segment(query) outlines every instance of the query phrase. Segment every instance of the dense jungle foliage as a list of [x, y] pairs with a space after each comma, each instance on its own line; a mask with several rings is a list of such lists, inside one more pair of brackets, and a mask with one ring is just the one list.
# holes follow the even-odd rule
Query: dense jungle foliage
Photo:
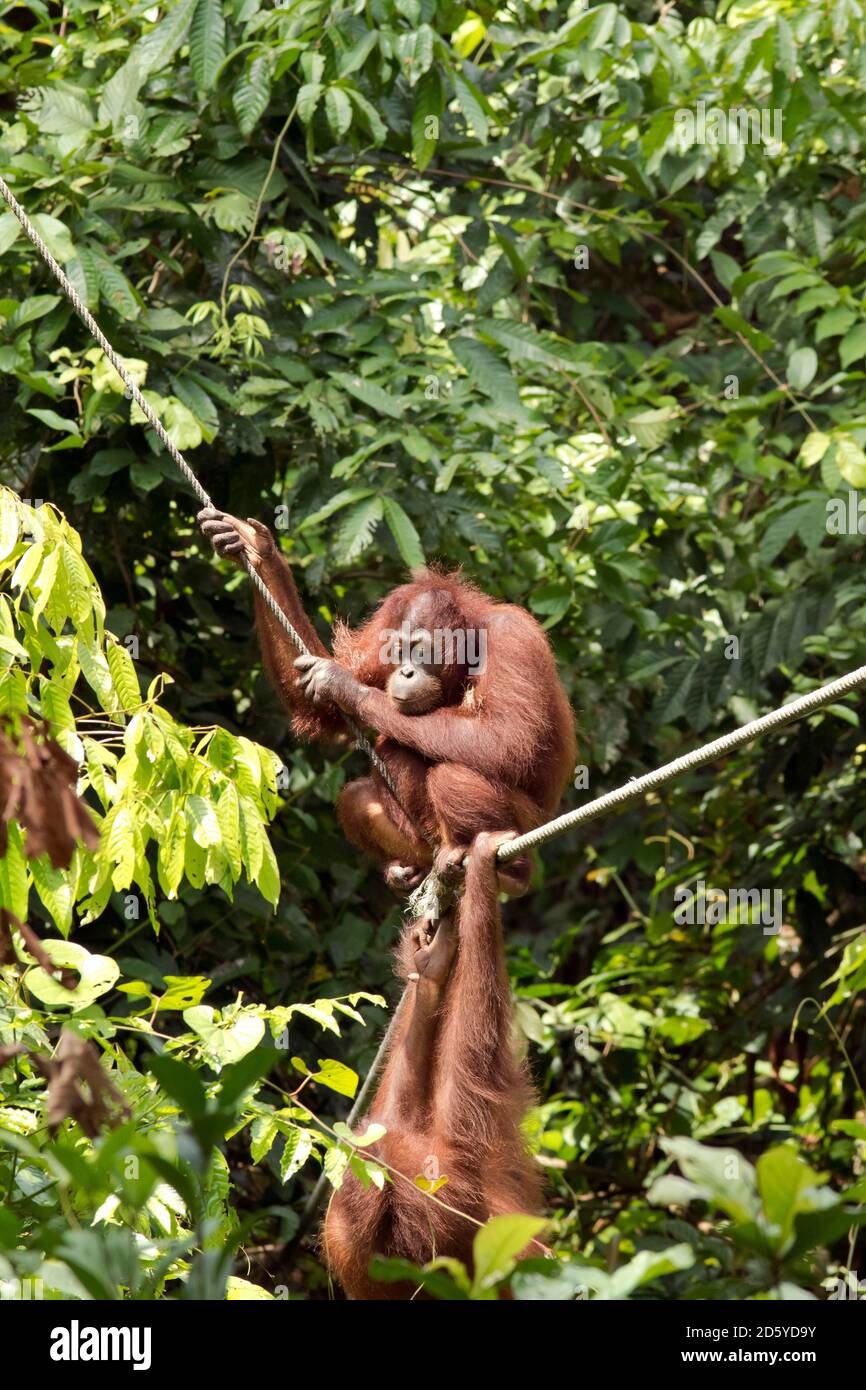
[[[455, 4], [424, 0], [31, 1], [0, 7], [0, 171], [219, 507], [273, 525], [324, 636], [336, 616], [355, 622], [419, 561], [459, 566], [494, 597], [524, 604], [547, 626], [579, 725], [580, 760], [566, 806], [575, 806], [863, 663], [866, 578], [858, 489], [866, 488], [866, 214], [862, 197], [866, 32], [860, 0]], [[216, 561], [194, 525], [195, 498], [8, 211], [0, 213], [0, 709], [8, 739], [28, 712], [76, 759], [100, 836], [59, 869], [11, 823], [0, 869], [0, 906], [36, 931], [75, 989], [45, 972], [8, 915], [0, 953], [0, 1279], [8, 1290], [38, 1279], [47, 1298], [326, 1298], [331, 1293], [312, 1231], [298, 1238], [300, 1214], [322, 1167], [336, 1185], [348, 1167], [382, 1183], [343, 1123], [398, 993], [390, 958], [401, 910], [334, 821], [334, 795], [363, 757], [296, 745], [261, 669], [247, 578]], [[507, 908], [510, 976], [541, 1102], [527, 1136], [549, 1180], [545, 1239], [559, 1259], [514, 1263], [525, 1238], [507, 1225], [479, 1233], [474, 1279], [454, 1268], [417, 1275], [439, 1298], [492, 1298], [507, 1280], [518, 1299], [824, 1297], [857, 1284], [866, 1156], [866, 852], [863, 695], [855, 695], [542, 850], [531, 895]], [[61, 1061], [91, 1039], [115, 1088], [77, 1093]], [[758, 888], [779, 906], [774, 920], [713, 910], [713, 890]], [[698, 911], [682, 911], [680, 887], [699, 891]]]

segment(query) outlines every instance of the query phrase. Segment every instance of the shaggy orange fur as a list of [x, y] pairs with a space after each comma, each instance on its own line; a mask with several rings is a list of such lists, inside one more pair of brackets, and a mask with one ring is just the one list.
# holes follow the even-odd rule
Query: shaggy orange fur
[[[431, 864], [430, 840], [466, 848], [481, 830], [514, 829], [524, 832], [553, 815], [574, 768], [576, 749], [573, 716], [559, 679], [546, 633], [524, 608], [495, 602], [461, 576], [429, 569], [413, 573], [413, 581], [390, 592], [367, 622], [356, 631], [338, 623], [334, 633], [334, 660], [358, 682], [352, 713], [359, 723], [378, 732], [376, 747], [398, 790], [396, 801], [377, 772], [344, 787], [337, 813], [347, 837], [378, 861], [426, 870]], [[423, 605], [429, 628], [485, 634], [487, 662], [475, 673], [453, 663], [442, 668], [442, 705], [428, 713], [409, 715], [398, 710], [384, 690], [392, 668], [382, 659], [383, 635], [396, 630]], [[346, 730], [338, 711], [330, 704], [315, 706], [298, 686], [293, 650], [276, 618], [256, 594], [256, 612], [266, 670], [291, 715], [294, 731], [303, 738], [336, 739]], [[261, 575], [313, 653], [327, 658], [327, 651], [304, 612], [290, 570], [276, 549], [261, 567]], [[519, 861], [508, 871], [527, 880], [529, 863]]]
[[[525, 1065], [516, 1059], [513, 1041], [513, 1009], [505, 962], [495, 870], [495, 851], [508, 835], [480, 835], [471, 849], [457, 920], [443, 919], [431, 946], [418, 946], [409, 927], [400, 945], [400, 968], [409, 981], [390, 1054], [366, 1123], [382, 1123], [388, 1133], [364, 1152], [402, 1173], [381, 1190], [364, 1187], [350, 1172], [332, 1198], [324, 1226], [326, 1262], [352, 1299], [406, 1299], [414, 1293], [408, 1285], [376, 1283], [367, 1271], [372, 1255], [381, 1254], [422, 1264], [439, 1255], [456, 1257], [471, 1267], [475, 1224], [457, 1211], [481, 1223], [494, 1215], [538, 1210], [543, 1183], [525, 1148], [519, 1124], [534, 1095]], [[413, 1182], [417, 1175], [448, 1177], [437, 1194], [458, 1212], [437, 1205]]]

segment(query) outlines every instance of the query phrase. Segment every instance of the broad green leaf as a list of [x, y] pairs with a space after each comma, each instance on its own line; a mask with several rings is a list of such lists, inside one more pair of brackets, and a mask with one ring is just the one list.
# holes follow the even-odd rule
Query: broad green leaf
[[261, 838], [262, 848], [262, 860], [260, 868], [255, 880], [257, 886], [265, 899], [276, 907], [279, 901], [280, 893], [280, 879], [279, 870], [276, 858], [266, 833], [262, 830]]
[[813, 431], [808, 434], [801, 448], [799, 456], [805, 467], [810, 467], [821, 460], [831, 443], [831, 437], [822, 433]]
[[176, 808], [169, 821], [164, 834], [159, 840], [157, 864], [159, 885], [170, 900], [176, 898], [179, 885], [184, 872], [186, 839], [188, 830], [186, 818], [180, 808]]
[[840, 342], [839, 349], [840, 360], [843, 367], [848, 367], [866, 355], [866, 323], [861, 322], [847, 332]]
[[348, 93], [350, 99], [357, 108], [360, 118], [372, 137], [374, 144], [379, 145], [385, 140], [387, 133], [386, 127], [373, 106], [361, 93], [354, 88], [349, 88]]
[[796, 390], [802, 390], [809, 386], [814, 378], [818, 367], [818, 360], [816, 352], [810, 347], [803, 347], [795, 350], [788, 359], [787, 375], [789, 385]]
[[88, 1007], [112, 989], [120, 975], [119, 967], [111, 958], [90, 953], [76, 942], [43, 939], [42, 946], [55, 968], [75, 971], [79, 977], [78, 983], [70, 990], [38, 966], [33, 966], [25, 972], [24, 981], [31, 993], [50, 1008], [70, 1008], [75, 1012]]
[[179, 0], [164, 12], [153, 11], [154, 27], [132, 48], [129, 61], [134, 61], [143, 78], [163, 68], [174, 55], [184, 41], [198, 0]]
[[450, 340], [450, 345], [455, 357], [466, 370], [473, 381], [498, 407], [513, 418], [525, 420], [526, 414], [519, 397], [516, 380], [507, 364], [490, 349], [476, 339], [463, 335], [457, 335]]
[[297, 103], [298, 115], [302, 122], [307, 125], [311, 122], [323, 90], [322, 85], [318, 82], [312, 82], [303, 85], [298, 92]]
[[[61, 302], [58, 295], [45, 294], [30, 297], [17, 307], [7, 320], [5, 327], [7, 332], [15, 332], [27, 324], [45, 316]], [[53, 416], [56, 412], [50, 412]]]
[[352, 119], [352, 107], [346, 92], [335, 86], [330, 86], [325, 93], [325, 109], [329, 125], [336, 140], [340, 141], [349, 129]]
[[444, 93], [441, 78], [437, 68], [431, 67], [423, 75], [415, 88], [412, 103], [412, 117], [411, 126], [413, 155], [419, 171], [423, 171], [434, 155], [440, 135], [440, 125], [444, 104]]
[[849, 437], [837, 437], [836, 444], [836, 460], [842, 477], [854, 488], [861, 488], [866, 487], [866, 454], [859, 444]]
[[233, 1018], [224, 1018], [214, 1009], [206, 1005], [200, 1005], [183, 1011], [184, 1022], [202, 1039], [203, 1051], [208, 1061], [218, 1069], [239, 1061], [258, 1046], [265, 1032], [265, 1020], [255, 1013], [243, 1010]]
[[399, 419], [405, 407], [405, 403], [387, 392], [375, 383], [355, 373], [340, 372], [332, 372], [332, 377], [351, 394], [378, 413]]
[[466, 78], [455, 72], [453, 78], [458, 105], [466, 119], [468, 125], [474, 135], [482, 144], [486, 144], [488, 136], [488, 120], [482, 105], [477, 88]]
[[57, 218], [44, 213], [34, 213], [31, 218], [33, 225], [42, 238], [53, 257], [63, 266], [76, 256], [76, 249], [72, 241], [70, 233], [65, 224]]
[[9, 249], [16, 240], [22, 230], [18, 220], [12, 212], [5, 212], [0, 215], [0, 256]]
[[363, 499], [371, 496], [373, 489], [368, 487], [341, 490], [323, 506], [309, 515], [300, 523], [299, 530], [310, 528], [327, 519], [338, 511], [351, 505]]
[[283, 1183], [288, 1182], [291, 1177], [303, 1167], [313, 1150], [313, 1137], [309, 1130], [294, 1128], [286, 1137], [280, 1164], [280, 1176]]
[[262, 52], [253, 57], [233, 93], [233, 104], [241, 132], [245, 135], [249, 135], [255, 127], [266, 109], [270, 98], [271, 88], [271, 63], [269, 54]]
[[511, 1272], [517, 1260], [523, 1252], [539, 1254], [538, 1246], [534, 1246], [527, 1251], [530, 1242], [545, 1228], [546, 1222], [541, 1218], [521, 1213], [514, 1213], [490, 1218], [473, 1239], [474, 1277], [473, 1289], [482, 1291], [491, 1289]]
[[325, 1087], [351, 1099], [355, 1096], [359, 1079], [357, 1073], [344, 1064], [332, 1059], [318, 1059], [319, 1071], [312, 1073], [312, 1079]]
[[276, 1296], [260, 1285], [231, 1274], [226, 1281], [226, 1301], [274, 1301]]
[[92, 254], [95, 271], [98, 278], [100, 294], [107, 304], [112, 309], [122, 318], [131, 320], [138, 317], [140, 310], [140, 302], [126, 277], [117, 265], [101, 252], [93, 250]]
[[78, 427], [77, 422], [68, 419], [49, 409], [31, 408], [26, 412], [31, 415], [50, 428], [64, 432], [77, 433]]
[[126, 648], [119, 643], [108, 640], [105, 649], [106, 657], [114, 688], [118, 698], [121, 708], [127, 712], [132, 712], [140, 705], [142, 699], [134, 664]]
[[342, 562], [349, 563], [357, 559], [370, 545], [377, 525], [382, 520], [384, 513], [383, 499], [377, 496], [373, 496], [352, 506], [343, 516], [334, 545], [335, 552]]
[[385, 494], [382, 499], [385, 518], [403, 560], [410, 569], [424, 566], [425, 558], [419, 535], [413, 523], [402, 507], [392, 498]]
[[214, 85], [220, 68], [225, 58], [225, 20], [223, 10], [223, 0], [198, 0], [192, 20], [189, 39], [191, 68], [198, 88], [203, 91], [210, 91]]
[[4, 907], [14, 914], [22, 922], [27, 920], [28, 900], [28, 879], [24, 848], [24, 839], [22, 831], [15, 821], [8, 822], [6, 852], [0, 858], [0, 906]]

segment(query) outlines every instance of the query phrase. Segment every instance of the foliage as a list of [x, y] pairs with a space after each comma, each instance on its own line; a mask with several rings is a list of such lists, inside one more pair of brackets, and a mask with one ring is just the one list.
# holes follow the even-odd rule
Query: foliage
[[[523, 602], [547, 625], [579, 719], [583, 771], [573, 805], [861, 663], [866, 591], [857, 489], [866, 486], [865, 311], [861, 180], [866, 73], [860, 0], [811, 7], [790, 0], [652, 6], [647, 0], [470, 8], [434, 0], [173, 0], [154, 10], [69, 0], [62, 21], [37, 3], [11, 10], [1, 31], [0, 169], [218, 505], [276, 525], [314, 615], [355, 619], [422, 556], [458, 564], [503, 600]], [[195, 502], [8, 212], [0, 214], [0, 416], [2, 479], [33, 504], [2, 509], [2, 707], [46, 718], [53, 733], [79, 759], [101, 847], [77, 852], [70, 871], [25, 861], [14, 837], [3, 868], [4, 901], [118, 972], [101, 995], [78, 1008], [24, 993], [20, 970], [5, 972], [4, 1030], [46, 1047], [47, 1029], [69, 1015], [96, 1042], [139, 1119], [93, 1145], [72, 1128], [50, 1140], [39, 1128], [41, 1097], [29, 1060], [16, 1058], [0, 1073], [5, 1119], [0, 1183], [19, 1183], [1, 1231], [12, 1260], [77, 1269], [55, 1242], [120, 1241], [111, 1287], [144, 1296], [202, 1268], [209, 1238], [193, 1210], [219, 1213], [214, 1279], [228, 1278], [230, 1250], [242, 1239], [263, 1287], [318, 1297], [325, 1280], [315, 1255], [296, 1249], [283, 1264], [261, 1252], [294, 1228], [319, 1156], [337, 1180], [349, 1161], [361, 1165], [333, 1125], [346, 1115], [340, 1077], [324, 1065], [311, 1075], [289, 1075], [281, 1054], [282, 1109], [252, 1089], [208, 1131], [208, 1177], [184, 1193], [173, 1148], [179, 1112], [219, 1106], [226, 1069], [291, 1021], [292, 1049], [313, 1073], [323, 1028], [334, 1057], [357, 1076], [371, 1061], [371, 1029], [339, 1035], [339, 1007], [359, 984], [391, 992], [387, 954], [398, 917], [375, 876], [342, 843], [331, 809], [351, 755], [291, 747], [283, 718], [263, 681], [244, 576], [220, 570], [202, 547], [191, 520]], [[510, 966], [542, 1095], [530, 1137], [551, 1178], [545, 1240], [561, 1259], [548, 1269], [507, 1270], [517, 1297], [790, 1297], [856, 1265], [866, 1108], [862, 994], [866, 958], [861, 701], [856, 695], [543, 852], [532, 896], [509, 910]], [[677, 921], [675, 889], [758, 886], [780, 894], [779, 929], [767, 931], [754, 912]], [[699, 111], [769, 119], [768, 139], [692, 140]], [[153, 1189], [120, 1183], [125, 1144], [169, 1155]], [[188, 1095], [145, 1068], [157, 1044], [192, 1077]], [[731, 1179], [710, 1180], [732, 1145], [744, 1208], [732, 1209]], [[144, 1259], [142, 1237], [189, 1242], [165, 1265], [167, 1248]], [[436, 1271], [440, 1295], [467, 1296], [460, 1271]], [[121, 1211], [88, 1226], [110, 1192]], [[333, 1132], [312, 1125], [297, 1085]]]

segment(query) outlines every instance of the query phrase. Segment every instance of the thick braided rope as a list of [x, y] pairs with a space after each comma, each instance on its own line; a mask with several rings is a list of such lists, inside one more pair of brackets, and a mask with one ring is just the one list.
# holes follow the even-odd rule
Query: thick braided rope
[[737, 729], [603, 795], [580, 807], [526, 833], [500, 849], [497, 856], [499, 862], [507, 862], [534, 846], [544, 843], [579, 825], [595, 820], [610, 811], [639, 799], [648, 792], [684, 773], [703, 766], [735, 750], [768, 732], [805, 716], [866, 684], [866, 666], [861, 666], [841, 677]]
[[[98, 324], [1, 176], [0, 192], [27, 236], [51, 271], [77, 314], [99, 345], [124, 384], [128, 392], [159, 438], [203, 506], [211, 507], [212, 500], [187, 462], [170, 437], [167, 431], [101, 330]], [[244, 565], [255, 588], [283, 628], [300, 654], [309, 655], [309, 649], [254, 568], [244, 559]], [[349, 717], [344, 715], [347, 724], [353, 733], [357, 747], [366, 754], [393, 795], [397, 798], [397, 790], [390, 773], [361, 729]]]

